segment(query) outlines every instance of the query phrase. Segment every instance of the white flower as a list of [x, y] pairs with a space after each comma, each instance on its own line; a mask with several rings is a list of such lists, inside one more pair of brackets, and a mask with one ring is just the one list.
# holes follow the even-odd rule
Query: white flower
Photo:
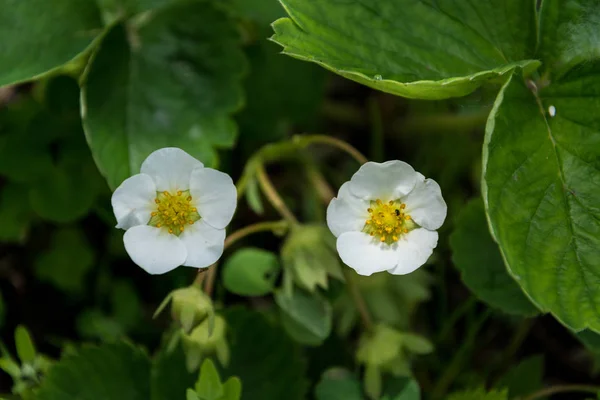
[[342, 261], [363, 276], [386, 270], [393, 274], [409, 274], [425, 263], [437, 245], [438, 235], [436, 231], [444, 222], [448, 208], [442, 197], [439, 184], [417, 172], [407, 163], [395, 160], [383, 163], [367, 162], [354, 174], [350, 181], [341, 186], [337, 197], [332, 200], [327, 210], [327, 223], [331, 231], [337, 238], [337, 249]]
[[125, 229], [124, 240], [126, 251], [135, 263], [151, 274], [163, 274], [181, 265], [199, 268], [207, 267], [219, 259], [223, 252], [226, 227], [232, 219], [236, 207], [237, 197], [236, 189], [230, 177], [225, 173], [209, 168], [205, 168], [203, 164], [179, 148], [164, 148], [154, 152], [148, 156], [141, 166], [141, 173], [125, 180], [114, 192], [111, 200], [118, 228]]

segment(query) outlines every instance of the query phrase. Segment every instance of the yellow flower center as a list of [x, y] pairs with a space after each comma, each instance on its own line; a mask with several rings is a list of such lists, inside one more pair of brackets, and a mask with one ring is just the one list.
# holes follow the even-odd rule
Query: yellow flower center
[[185, 191], [179, 191], [174, 194], [167, 191], [161, 192], [157, 192], [157, 196], [155, 202], [157, 206], [156, 210], [151, 213], [151, 218], [148, 224], [155, 227], [160, 228], [164, 227], [170, 233], [179, 236], [185, 229], [185, 225], [191, 225], [201, 218], [197, 210], [192, 204], [192, 198], [188, 189]]
[[400, 236], [407, 233], [416, 226], [409, 215], [405, 213], [406, 204], [402, 203], [398, 200], [385, 203], [378, 198], [376, 201], [371, 201], [370, 206], [367, 210], [370, 216], [365, 222], [363, 231], [376, 238], [383, 243], [392, 244], [398, 241]]

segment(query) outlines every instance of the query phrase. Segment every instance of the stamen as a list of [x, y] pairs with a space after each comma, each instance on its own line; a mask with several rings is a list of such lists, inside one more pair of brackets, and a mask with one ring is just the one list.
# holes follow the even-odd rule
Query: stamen
[[363, 231], [373, 237], [377, 237], [381, 243], [385, 243], [390, 245], [398, 241], [402, 234], [408, 233], [415, 225], [410, 216], [401, 211], [406, 208], [406, 205], [396, 200], [388, 200], [384, 202], [380, 198], [370, 202], [370, 207], [366, 210], [369, 214], [369, 218], [365, 220]]

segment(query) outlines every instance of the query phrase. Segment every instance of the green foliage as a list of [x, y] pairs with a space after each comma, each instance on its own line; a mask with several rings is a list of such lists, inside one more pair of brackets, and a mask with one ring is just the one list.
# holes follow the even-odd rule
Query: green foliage
[[277, 256], [271, 252], [256, 248], [242, 248], [228, 258], [223, 267], [223, 283], [226, 289], [239, 295], [248, 296], [262, 296], [272, 292], [281, 267]]
[[282, 290], [275, 292], [275, 300], [281, 311], [281, 316], [283, 325], [289, 335], [297, 341], [307, 345], [319, 345], [328, 337], [331, 332], [332, 320], [332, 308], [328, 301], [317, 294], [312, 294], [300, 289], [295, 289], [290, 295]]
[[448, 398], [448, 400], [508, 400], [508, 394], [507, 390], [500, 390], [502, 391], [493, 390], [488, 392], [482, 388], [477, 389], [464, 391], [451, 394]]
[[187, 400], [239, 400], [241, 393], [241, 383], [239, 379], [234, 377], [230, 378], [224, 383], [221, 382], [218, 372], [210, 359], [206, 359], [201, 366], [199, 378], [195, 386], [195, 391], [188, 389], [187, 394]]
[[[590, 64], [535, 92], [529, 91], [524, 82], [516, 76], [507, 82], [498, 97], [486, 129], [486, 144], [484, 148], [484, 199], [494, 235], [500, 246], [509, 271], [536, 305], [543, 311], [549, 311], [567, 326], [577, 330], [587, 327], [600, 331], [597, 276], [600, 271], [600, 215], [597, 185], [600, 131], [600, 125], [589, 111], [600, 105], [599, 77]], [[553, 105], [556, 115], [552, 118], [549, 109]]]
[[450, 237], [450, 243], [453, 253], [452, 259], [456, 267], [461, 271], [463, 282], [481, 299], [490, 305], [510, 314], [533, 315], [537, 313], [537, 309], [526, 297], [519, 286], [507, 272], [501, 255], [496, 244], [490, 236], [485, 215], [483, 204], [480, 199], [473, 199], [466, 205], [457, 218], [454, 231]]
[[530, 357], [522, 361], [510, 370], [500, 379], [496, 385], [497, 388], [507, 388], [509, 398], [516, 398], [533, 393], [542, 388], [542, 383], [544, 372], [544, 360], [543, 356], [539, 355]]
[[182, 332], [182, 339], [187, 358], [186, 362], [189, 370], [195, 370], [199, 366], [201, 361], [206, 357], [216, 355], [220, 363], [224, 366], [228, 365], [230, 358], [230, 352], [228, 344], [225, 337], [227, 326], [225, 319], [219, 315], [212, 315], [205, 319], [188, 334]]
[[332, 368], [332, 369], [325, 371], [320, 381], [315, 388], [315, 394], [316, 400], [361, 400], [363, 399], [361, 387], [359, 381], [347, 371], [339, 368]]
[[181, 344], [172, 349], [164, 348], [154, 357], [151, 373], [151, 400], [161, 400], [184, 399], [188, 389], [193, 387], [197, 379], [197, 373], [188, 371], [186, 367], [186, 357]]
[[242, 400], [278, 400], [283, 398], [291, 400], [300, 400], [305, 399], [308, 388], [306, 377], [306, 364], [297, 345], [289, 339], [285, 332], [278, 326], [270, 323], [260, 313], [239, 308], [231, 308], [224, 314], [229, 326], [229, 333], [231, 348], [231, 359], [228, 367], [224, 369], [224, 376], [238, 376], [243, 383], [242, 394]]
[[311, 292], [315, 292], [318, 287], [328, 289], [328, 277], [332, 277], [343, 281], [342, 267], [337, 255], [335, 247], [335, 239], [324, 225], [303, 225], [292, 228], [281, 250], [282, 260], [287, 273], [292, 274], [297, 285]]
[[84, 288], [84, 280], [87, 273], [92, 266], [94, 261], [94, 254], [82, 232], [74, 228], [65, 228], [57, 231], [52, 239], [49, 250], [39, 255], [35, 263], [36, 273], [39, 279], [50, 283], [62, 290], [74, 294], [81, 294]]
[[535, 49], [535, 6], [533, 1], [501, 0], [460, 5], [452, 0], [437, 1], [433, 4], [408, 0], [391, 2], [382, 0], [366, 3], [360, 0], [347, 1], [342, 4], [333, 0], [321, 0], [308, 2], [301, 0], [283, 0], [283, 4], [290, 17], [275, 21], [273, 40], [284, 46], [284, 53], [303, 60], [314, 62], [343, 76], [376, 89], [410, 98], [439, 99], [466, 95], [488, 81], [498, 80], [518, 67], [531, 71], [539, 66], [539, 62], [530, 59]]
[[181, 1], [160, 9], [140, 25], [115, 25], [103, 40], [89, 67], [83, 91], [83, 120], [89, 144], [99, 169], [108, 181], [110, 187], [114, 188], [129, 176], [138, 172], [142, 162], [152, 151], [164, 147], [180, 147], [209, 166], [216, 165], [215, 147], [232, 147], [236, 136], [236, 127], [230, 115], [242, 105], [241, 77], [245, 69], [245, 60], [240, 48], [240, 39], [233, 23], [226, 15], [206, 1]]
[[17, 184], [10, 183], [4, 186], [0, 194], [0, 220], [3, 222], [0, 225], [0, 240], [6, 242], [20, 242], [24, 240], [27, 234], [33, 215], [29, 202], [26, 195], [26, 188]]
[[100, 15], [93, 1], [83, 2], [76, 0], [58, 0], [51, 5], [44, 0], [30, 0], [15, 2], [11, 0], [1, 0], [0, 9], [4, 10], [0, 18], [0, 36], [4, 38], [2, 50], [2, 63], [0, 63], [0, 87], [6, 85], [39, 78], [46, 73], [61, 69], [63, 65], [75, 59], [82, 53], [91, 46], [94, 40], [102, 31]]
[[35, 396], [36, 400], [104, 399], [111, 398], [117, 399], [146, 400], [150, 398], [150, 360], [145, 352], [135, 346], [122, 342], [120, 343], [83, 347], [73, 355], [66, 356], [52, 367], [44, 380]]

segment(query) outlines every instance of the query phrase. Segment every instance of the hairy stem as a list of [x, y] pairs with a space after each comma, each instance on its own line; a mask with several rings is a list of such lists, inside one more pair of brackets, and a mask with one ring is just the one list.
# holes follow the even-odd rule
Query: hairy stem
[[262, 163], [257, 166], [256, 170], [258, 181], [263, 192], [271, 204], [283, 218], [291, 224], [298, 224], [298, 221], [294, 215], [289, 209], [279, 194], [269, 178]]
[[332, 137], [325, 135], [298, 135], [293, 138], [294, 142], [301, 146], [307, 146], [313, 144], [324, 144], [335, 147], [345, 152], [354, 158], [361, 165], [369, 161], [368, 159], [354, 147], [348, 143], [342, 140]]
[[[284, 220], [278, 221], [270, 221], [253, 224], [245, 227], [232, 233], [225, 239], [224, 250], [228, 248], [237, 241], [253, 233], [269, 231], [277, 233], [284, 232], [288, 229], [289, 225], [288, 221]], [[207, 295], [211, 296], [213, 291], [216, 278], [217, 266], [218, 263], [214, 263], [207, 270], [203, 270], [198, 273], [194, 282], [195, 284], [200, 286], [204, 280], [204, 290]]]

